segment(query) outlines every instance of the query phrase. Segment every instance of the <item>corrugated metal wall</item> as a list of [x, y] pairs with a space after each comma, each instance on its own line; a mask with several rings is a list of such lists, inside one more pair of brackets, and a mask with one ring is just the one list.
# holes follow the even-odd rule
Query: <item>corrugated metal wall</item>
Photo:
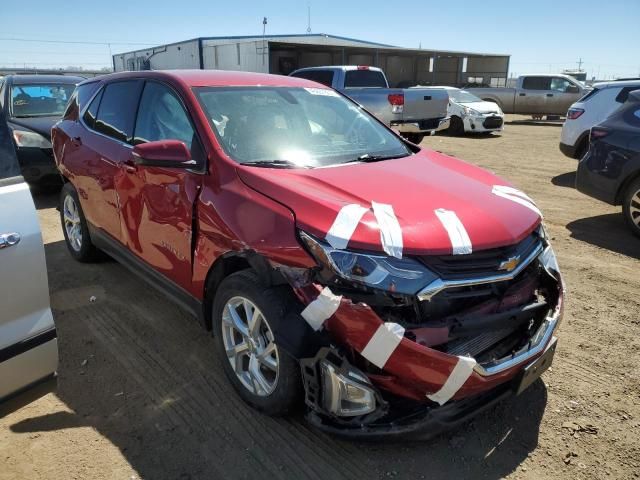
[[200, 65], [198, 43], [198, 39], [189, 41], [127, 53], [126, 54], [114, 55], [115, 71], [141, 70], [148, 69], [154, 70], [169, 69], [199, 69]]
[[269, 73], [269, 61], [268, 42], [260, 41], [226, 43], [212, 42], [204, 39], [203, 44], [203, 60], [205, 69], [215, 69], [226, 70], [247, 71], [265, 73]]

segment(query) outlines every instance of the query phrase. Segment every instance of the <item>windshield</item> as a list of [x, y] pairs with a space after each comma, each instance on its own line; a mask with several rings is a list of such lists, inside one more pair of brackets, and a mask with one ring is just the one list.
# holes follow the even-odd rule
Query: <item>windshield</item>
[[393, 158], [410, 155], [410, 151], [402, 141], [354, 103], [330, 89], [275, 87], [202, 87], [194, 89], [216, 135], [225, 152], [237, 162], [254, 164], [280, 162], [287, 163], [291, 166], [310, 167], [328, 166], [357, 160]]
[[449, 95], [450, 99], [456, 103], [464, 103], [483, 102], [480, 98], [467, 91], [463, 90], [447, 90]]
[[63, 114], [69, 98], [75, 89], [75, 85], [71, 84], [24, 84], [22, 85], [14, 85], [11, 90], [11, 112], [14, 117], [58, 116]]

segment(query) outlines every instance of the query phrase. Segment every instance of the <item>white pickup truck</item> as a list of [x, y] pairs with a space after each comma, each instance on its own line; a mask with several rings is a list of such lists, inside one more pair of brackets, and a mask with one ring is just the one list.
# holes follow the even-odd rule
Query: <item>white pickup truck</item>
[[318, 67], [302, 68], [291, 73], [290, 76], [308, 79], [329, 86], [353, 99], [382, 121], [413, 143], [420, 143], [425, 135], [431, 135], [436, 131], [447, 129], [450, 121], [447, 112], [449, 100], [447, 92], [442, 89], [413, 88], [409, 89], [389, 88], [386, 77], [380, 68], [365, 66], [324, 66]]
[[483, 100], [496, 103], [504, 113], [526, 114], [535, 116], [552, 115], [565, 115], [569, 107], [580, 98], [590, 91], [591, 87], [586, 87], [571, 76], [560, 74], [537, 74], [535, 75], [524, 75], [519, 77], [515, 88], [474, 88], [468, 85], [466, 89]]

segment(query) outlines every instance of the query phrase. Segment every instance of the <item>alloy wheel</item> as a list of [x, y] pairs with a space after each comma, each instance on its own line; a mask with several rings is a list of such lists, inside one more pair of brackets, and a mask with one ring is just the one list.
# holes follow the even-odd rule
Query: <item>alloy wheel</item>
[[69, 243], [73, 249], [78, 252], [82, 249], [82, 233], [79, 209], [74, 199], [71, 195], [67, 195], [64, 200], [63, 209], [64, 226]]
[[279, 369], [279, 358], [273, 333], [266, 319], [258, 307], [250, 300], [241, 296], [237, 296], [228, 300], [223, 309], [221, 326], [223, 344], [230, 364], [238, 379], [247, 390], [258, 396], [264, 397], [270, 395], [275, 389], [278, 381]]
[[631, 197], [629, 208], [629, 214], [633, 223], [640, 229], [640, 189]]

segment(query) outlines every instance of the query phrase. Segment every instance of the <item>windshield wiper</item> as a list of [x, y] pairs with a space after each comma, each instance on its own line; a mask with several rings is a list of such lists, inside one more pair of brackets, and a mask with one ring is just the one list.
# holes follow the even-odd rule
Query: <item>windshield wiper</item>
[[411, 154], [407, 154], [387, 155], [376, 155], [364, 154], [359, 156], [356, 160], [362, 162], [373, 162], [393, 159], [402, 158], [409, 156]]
[[240, 164], [245, 165], [254, 166], [266, 168], [311, 168], [310, 166], [300, 165], [288, 160], [265, 160], [263, 161], [253, 161], [243, 162]]

